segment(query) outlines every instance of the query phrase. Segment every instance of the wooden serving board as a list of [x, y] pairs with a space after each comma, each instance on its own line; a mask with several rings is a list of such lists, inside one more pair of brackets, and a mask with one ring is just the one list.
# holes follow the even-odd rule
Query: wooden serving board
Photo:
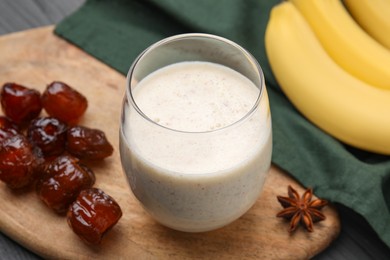
[[7, 82], [16, 82], [43, 91], [46, 85], [56, 80], [64, 81], [86, 95], [89, 101], [89, 107], [80, 124], [103, 130], [115, 148], [114, 155], [102, 162], [92, 166], [97, 178], [95, 186], [102, 189], [116, 199], [123, 211], [123, 216], [116, 226], [108, 233], [100, 246], [90, 246], [83, 243], [69, 228], [65, 217], [57, 215], [45, 206], [38, 198], [33, 189], [22, 192], [13, 192], [2, 183], [0, 185], [0, 230], [21, 244], [45, 258], [68, 259], [187, 259], [197, 258], [208, 259], [304, 259], [312, 257], [327, 247], [340, 231], [340, 223], [337, 213], [333, 207], [326, 207], [323, 211], [327, 217], [325, 221], [315, 224], [313, 233], [308, 233], [302, 227], [292, 234], [288, 233], [288, 222], [274, 216], [281, 208], [275, 195], [287, 195], [287, 184], [293, 185], [300, 193], [304, 189], [287, 174], [273, 165], [261, 196], [255, 205], [242, 218], [227, 226], [215, 231], [197, 234], [174, 231], [158, 224], [147, 215], [130, 191], [121, 167], [118, 146], [118, 138], [121, 104], [125, 86], [125, 77], [69, 43], [55, 36], [51, 26], [12, 34], [0, 37], [0, 84]]

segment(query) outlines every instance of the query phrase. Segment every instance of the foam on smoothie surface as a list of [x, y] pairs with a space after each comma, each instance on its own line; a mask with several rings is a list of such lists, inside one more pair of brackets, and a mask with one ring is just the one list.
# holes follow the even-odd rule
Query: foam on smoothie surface
[[178, 130], [192, 132], [200, 132], [213, 130], [227, 126], [239, 120], [248, 113], [254, 105], [259, 94], [259, 89], [247, 78], [235, 71], [224, 66], [206, 62], [182, 62], [165, 67], [151, 74], [142, 80], [136, 88], [133, 94], [138, 106], [150, 119], [163, 126]]

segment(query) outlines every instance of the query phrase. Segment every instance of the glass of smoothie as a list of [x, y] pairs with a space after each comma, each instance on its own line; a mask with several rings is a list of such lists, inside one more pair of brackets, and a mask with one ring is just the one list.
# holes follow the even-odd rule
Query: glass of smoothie
[[122, 109], [120, 135], [120, 152], [122, 165], [132, 191], [146, 211], [157, 221], [164, 225], [177, 230], [189, 232], [204, 232], [222, 227], [236, 220], [252, 207], [259, 197], [270, 166], [272, 149], [272, 136], [270, 108], [264, 78], [261, 68], [251, 54], [234, 42], [217, 36], [206, 34], [183, 34], [164, 39], [154, 44], [141, 53], [130, 68], [127, 78], [126, 92]]

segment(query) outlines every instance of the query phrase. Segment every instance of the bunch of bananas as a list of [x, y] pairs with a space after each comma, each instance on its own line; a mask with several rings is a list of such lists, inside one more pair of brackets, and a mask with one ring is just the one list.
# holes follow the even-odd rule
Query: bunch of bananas
[[[390, 0], [352, 0], [345, 1], [348, 11], [340, 0], [291, 0], [277, 5], [272, 9], [266, 31], [265, 40], [266, 51], [273, 73], [285, 94], [299, 111], [307, 118], [326, 132], [338, 139], [348, 144], [364, 150], [390, 155], [390, 48], [389, 44], [390, 36]], [[377, 20], [370, 17], [371, 13], [377, 15]], [[383, 28], [380, 34], [378, 28]], [[371, 8], [369, 12], [361, 12], [367, 10]]]

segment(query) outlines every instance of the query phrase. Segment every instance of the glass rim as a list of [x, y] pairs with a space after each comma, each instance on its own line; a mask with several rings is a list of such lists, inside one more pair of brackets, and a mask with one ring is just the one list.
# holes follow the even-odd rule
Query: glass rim
[[[242, 122], [253, 114], [259, 106], [261, 100], [263, 96], [265, 85], [264, 75], [261, 67], [255, 57], [249, 52], [244, 48], [238, 44], [230, 40], [223, 37], [211, 34], [203, 33], [185, 33], [168, 37], [154, 43], [141, 52], [133, 62], [129, 69], [126, 80], [126, 87], [125, 94], [132, 105], [138, 114], [142, 116], [144, 119], [157, 126], [167, 130], [180, 133], [195, 134], [203, 134], [216, 132], [221, 131], [234, 126]], [[154, 121], [139, 108], [134, 98], [131, 87], [131, 81], [133, 77], [134, 70], [143, 57], [151, 51], [156, 48], [167, 43], [190, 38], [205, 38], [214, 40], [219, 41], [232, 46], [236, 48], [254, 64], [260, 81], [259, 92], [256, 100], [249, 111], [239, 119], [223, 127], [215, 129], [203, 131], [186, 131], [168, 127], [160, 124]], [[257, 86], [253, 81], [248, 78], [251, 82]], [[244, 74], [243, 76], [247, 78]]]

